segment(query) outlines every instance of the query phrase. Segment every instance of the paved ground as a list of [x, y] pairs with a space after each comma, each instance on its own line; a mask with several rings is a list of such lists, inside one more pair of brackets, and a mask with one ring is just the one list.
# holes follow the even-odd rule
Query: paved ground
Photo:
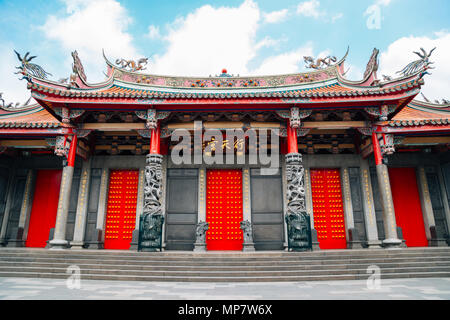
[[402, 279], [382, 280], [378, 288], [375, 282], [368, 285], [366, 281], [348, 281], [273, 283], [195, 283], [149, 282], [100, 281], [92, 280], [81, 280], [79, 288], [71, 289], [67, 286], [77, 286], [77, 282], [70, 282], [66, 280], [19, 278], [0, 278], [0, 300], [31, 300], [35, 299], [86, 300], [108, 300], [112, 299], [131, 300], [147, 299], [166, 300], [257, 300], [265, 299], [274, 300], [291, 300], [328, 299], [377, 300], [381, 299], [396, 300], [410, 299], [429, 300], [450, 300], [450, 278]]

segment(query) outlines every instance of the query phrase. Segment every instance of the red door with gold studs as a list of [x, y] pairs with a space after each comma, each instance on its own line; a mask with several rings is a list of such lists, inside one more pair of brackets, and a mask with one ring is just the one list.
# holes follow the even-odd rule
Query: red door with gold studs
[[313, 169], [311, 172], [311, 180], [313, 209], [314, 227], [317, 231], [319, 244], [320, 249], [344, 249], [347, 247], [345, 231], [345, 225], [340, 177], [340, 173], [338, 169]]
[[242, 170], [207, 170], [207, 191], [206, 220], [209, 224], [209, 229], [207, 232], [206, 240], [207, 250], [242, 250], [243, 246], [243, 234], [240, 228], [240, 223], [243, 219], [242, 179]]
[[135, 227], [136, 217], [136, 211], [139, 171], [114, 170], [110, 174], [110, 178], [108, 199], [106, 219], [104, 249], [120, 249], [127, 250], [131, 247], [132, 233]]

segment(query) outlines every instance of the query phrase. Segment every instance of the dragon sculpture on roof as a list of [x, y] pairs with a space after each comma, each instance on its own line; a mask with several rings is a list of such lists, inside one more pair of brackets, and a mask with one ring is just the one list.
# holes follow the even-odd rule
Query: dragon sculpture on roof
[[25, 76], [22, 79], [28, 78], [26, 76], [29, 74], [35, 77], [43, 79], [47, 79], [48, 75], [52, 76], [53, 75], [47, 72], [43, 69], [43, 68], [36, 64], [32, 63], [30, 63], [31, 60], [37, 57], [37, 56], [28, 57], [29, 53], [28, 51], [22, 59], [21, 55], [15, 50], [14, 50], [19, 60], [22, 64], [21, 66], [15, 68], [21, 70], [15, 73], [16, 74], [21, 74]]
[[304, 56], [304, 60], [306, 64], [306, 68], [320, 70], [325, 68], [329, 66], [333, 63], [337, 61], [337, 58], [334, 56], [328, 56], [324, 58], [318, 58], [316, 61], [313, 57], [309, 56]]
[[417, 60], [410, 63], [401, 70], [397, 72], [397, 74], [401, 74], [404, 76], [409, 76], [414, 74], [422, 70], [426, 71], [428, 69], [434, 69], [434, 67], [429, 66], [434, 63], [429, 60], [430, 57], [433, 52], [436, 48], [435, 46], [428, 54], [423, 48], [420, 48], [420, 49], [422, 53], [418, 52], [413, 52], [421, 58], [420, 60]]
[[120, 66], [122, 68], [132, 72], [144, 70], [146, 70], [145, 66], [146, 66], [148, 62], [148, 58], [142, 58], [137, 61], [137, 62], [132, 60], [128, 60], [121, 58], [123, 59], [118, 59], [116, 60], [116, 64]]

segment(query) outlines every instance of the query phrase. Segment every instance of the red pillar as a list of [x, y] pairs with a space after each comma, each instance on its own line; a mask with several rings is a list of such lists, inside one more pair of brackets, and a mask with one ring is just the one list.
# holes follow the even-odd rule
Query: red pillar
[[287, 149], [288, 154], [293, 153], [298, 153], [298, 146], [297, 133], [297, 129], [292, 128], [290, 125], [290, 121], [288, 119], [287, 124], [287, 145], [288, 151]]
[[160, 127], [158, 123], [157, 126], [157, 127], [151, 131], [150, 153], [151, 154], [160, 154]]
[[68, 163], [67, 165], [71, 167], [74, 167], [75, 163], [76, 152], [77, 146], [77, 136], [75, 133], [72, 138], [68, 155]]
[[378, 138], [376, 133], [374, 131], [372, 134], [372, 139], [373, 149], [375, 160], [375, 164], [378, 165], [382, 164], [382, 157], [381, 150]]

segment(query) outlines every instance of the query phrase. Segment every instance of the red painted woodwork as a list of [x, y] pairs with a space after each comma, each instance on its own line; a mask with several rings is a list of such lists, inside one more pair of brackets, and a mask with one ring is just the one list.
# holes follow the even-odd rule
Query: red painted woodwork
[[206, 211], [206, 220], [209, 224], [209, 230], [207, 231], [206, 240], [207, 250], [242, 250], [243, 246], [243, 233], [240, 227], [240, 223], [243, 219], [242, 175], [242, 170], [207, 170], [207, 188]]
[[135, 228], [138, 185], [139, 171], [134, 171], [116, 170], [110, 172], [110, 178], [108, 199], [106, 221], [104, 247], [106, 249], [118, 249], [129, 250], [132, 238], [132, 233]]
[[297, 129], [292, 128], [290, 125], [290, 121], [288, 119], [287, 128], [287, 135], [288, 153], [298, 153], [298, 144], [297, 133]]
[[33, 199], [27, 238], [25, 245], [28, 247], [44, 248], [49, 237], [50, 229], [55, 227], [57, 212], [60, 189], [62, 170], [38, 170], [36, 177], [35, 189]]
[[379, 142], [377, 134], [374, 131], [372, 134], [372, 139], [373, 149], [375, 160], [375, 164], [378, 165], [382, 164], [382, 156]]
[[347, 249], [344, 215], [341, 187], [340, 174], [339, 169], [311, 169], [311, 180], [312, 192], [314, 227], [317, 230], [320, 249]]
[[150, 150], [150, 154], [160, 154], [160, 128], [159, 124], [158, 124], [156, 129], [152, 129], [151, 133]]
[[402, 228], [402, 233], [408, 247], [425, 247], [429, 245], [426, 237], [422, 211], [417, 182], [416, 177], [416, 173], [414, 168], [388, 168], [389, 176], [397, 225]]
[[77, 136], [78, 135], [74, 134], [71, 142], [68, 157], [68, 166], [73, 167], [74, 167], [76, 154], [77, 144]]

